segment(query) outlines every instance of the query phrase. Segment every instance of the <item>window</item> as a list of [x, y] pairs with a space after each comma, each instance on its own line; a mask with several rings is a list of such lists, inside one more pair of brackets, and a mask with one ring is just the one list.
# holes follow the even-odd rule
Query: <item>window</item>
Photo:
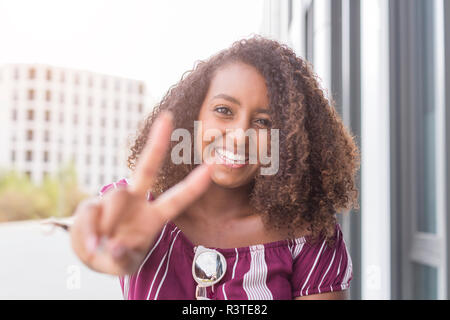
[[60, 103], [63, 104], [65, 100], [65, 96], [64, 93], [60, 93]]
[[13, 121], [16, 121], [17, 119], [17, 109], [12, 109], [11, 112], [11, 117]]
[[49, 162], [49, 153], [48, 151], [44, 151], [43, 154], [43, 160], [45, 163]]
[[79, 103], [79, 99], [78, 95], [75, 94], [73, 97], [73, 103], [74, 105], [78, 105]]
[[141, 83], [139, 85], [139, 94], [142, 95], [144, 94], [144, 85], [145, 84]]
[[78, 116], [79, 115], [75, 114], [73, 116], [73, 124], [76, 125], [78, 124]]
[[36, 75], [36, 71], [35, 68], [30, 68], [28, 73], [29, 77], [30, 80], [35, 79]]
[[65, 74], [66, 73], [62, 72], [60, 74], [60, 82], [63, 83], [65, 82]]
[[49, 142], [50, 140], [50, 135], [48, 130], [45, 130], [44, 133], [44, 142]]
[[49, 69], [47, 69], [46, 74], [46, 79], [47, 81], [51, 81], [52, 79], [52, 71]]
[[46, 110], [45, 113], [45, 121], [48, 122], [52, 119], [51, 118], [50, 110]]
[[11, 153], [11, 161], [14, 162], [16, 161], [16, 154], [15, 150], [12, 150]]
[[20, 72], [18, 68], [15, 68], [14, 71], [14, 75], [13, 73], [14, 80], [19, 80], [20, 76]]
[[139, 103], [138, 106], [138, 112], [141, 113], [143, 112], [143, 107], [142, 103]]
[[27, 162], [31, 162], [33, 159], [33, 152], [31, 150], [27, 150], [25, 155], [25, 159]]
[[26, 140], [28, 141], [32, 141], [33, 139], [33, 130], [27, 130], [26, 133]]
[[78, 86], [80, 83], [80, 78], [79, 74], [75, 74], [74, 77], [74, 84]]
[[51, 101], [51, 94], [50, 90], [46, 90], [46, 101], [49, 102]]
[[27, 111], [27, 120], [34, 120], [34, 110], [30, 109], [28, 110]]
[[86, 165], [90, 165], [91, 161], [91, 156], [88, 154], [87, 153], [85, 160]]
[[59, 114], [59, 123], [62, 124], [64, 123], [64, 114], [65, 113], [61, 112]]
[[106, 90], [107, 88], [108, 90], [108, 81], [105, 77], [102, 81], [102, 89]]
[[35, 91], [33, 89], [29, 89], [28, 92], [28, 100], [34, 100], [35, 96]]

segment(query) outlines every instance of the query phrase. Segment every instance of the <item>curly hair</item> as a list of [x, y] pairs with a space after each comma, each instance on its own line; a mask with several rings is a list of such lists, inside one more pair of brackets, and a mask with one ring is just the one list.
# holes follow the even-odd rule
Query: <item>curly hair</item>
[[[150, 128], [155, 119], [162, 110], [170, 110], [174, 116], [174, 127], [188, 129], [193, 137], [194, 121], [198, 119], [200, 108], [207, 93], [210, 82], [216, 71], [227, 63], [240, 62], [253, 66], [263, 75], [268, 90], [270, 115], [273, 128], [279, 128], [279, 171], [274, 175], [257, 175], [252, 183], [252, 190], [249, 196], [251, 205], [262, 217], [265, 227], [269, 229], [274, 228], [292, 238], [296, 231], [306, 227], [310, 234], [309, 238], [313, 241], [323, 237], [331, 242], [335, 232], [336, 213], [342, 210], [359, 209], [358, 200], [358, 191], [355, 185], [355, 178], [360, 162], [360, 154], [353, 137], [344, 125], [334, 107], [334, 103], [326, 98], [318, 77], [313, 72], [308, 62], [299, 57], [287, 46], [261, 36], [254, 36], [234, 43], [227, 49], [223, 50], [204, 61], [198, 61], [191, 70], [184, 74], [179, 82], [169, 90], [141, 125], [128, 160], [128, 166], [132, 171], [147, 140]], [[163, 192], [183, 179], [193, 170], [194, 165], [183, 164], [175, 166], [167, 156], [153, 190], [157, 194]]]

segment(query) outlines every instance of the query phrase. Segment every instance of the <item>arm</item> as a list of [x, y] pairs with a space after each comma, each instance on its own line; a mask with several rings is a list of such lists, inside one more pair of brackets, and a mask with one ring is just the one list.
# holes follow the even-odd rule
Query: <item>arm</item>
[[326, 292], [328, 293], [315, 294], [304, 296], [302, 296], [294, 298], [294, 300], [347, 300], [349, 299], [348, 294], [348, 290], [342, 290], [344, 291]]

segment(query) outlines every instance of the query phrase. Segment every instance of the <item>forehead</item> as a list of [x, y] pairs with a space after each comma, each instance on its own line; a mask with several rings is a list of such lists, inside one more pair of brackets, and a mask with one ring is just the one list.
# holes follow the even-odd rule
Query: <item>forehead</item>
[[267, 88], [264, 77], [261, 74], [255, 67], [241, 62], [234, 62], [225, 65], [217, 69], [211, 81], [206, 99], [210, 99], [218, 94], [227, 94], [239, 100], [242, 104], [251, 106], [268, 107], [269, 101]]

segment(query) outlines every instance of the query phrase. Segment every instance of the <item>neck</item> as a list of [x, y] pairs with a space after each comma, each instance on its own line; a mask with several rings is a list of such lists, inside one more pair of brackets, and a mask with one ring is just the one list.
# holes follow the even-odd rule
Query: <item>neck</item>
[[250, 202], [249, 198], [251, 190], [251, 184], [236, 188], [225, 188], [211, 182], [209, 189], [187, 209], [184, 215], [181, 215], [192, 221], [200, 221], [208, 223], [210, 221], [214, 221], [215, 225], [221, 221], [228, 221], [231, 219], [236, 219], [245, 217], [251, 215], [253, 212], [250, 206]]

